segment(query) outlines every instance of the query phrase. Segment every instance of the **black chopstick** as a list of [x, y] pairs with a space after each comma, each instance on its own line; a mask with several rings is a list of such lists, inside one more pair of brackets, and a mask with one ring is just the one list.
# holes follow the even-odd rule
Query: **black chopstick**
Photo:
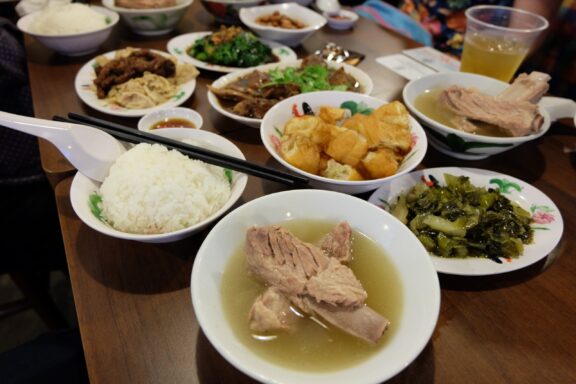
[[67, 118], [56, 116], [53, 117], [54, 120], [86, 125], [102, 130], [121, 140], [132, 143], [138, 143], [161, 144], [171, 149], [177, 150], [187, 156], [211, 164], [268, 180], [292, 186], [303, 186], [307, 184], [309, 180], [302, 176], [291, 174], [233, 157], [182, 142], [141, 131], [104, 120], [74, 113], [69, 113]]

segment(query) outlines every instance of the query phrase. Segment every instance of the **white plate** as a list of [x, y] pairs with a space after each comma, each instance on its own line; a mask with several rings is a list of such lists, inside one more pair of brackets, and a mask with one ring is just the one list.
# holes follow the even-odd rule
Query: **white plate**
[[[302, 59], [296, 59], [298, 60], [286, 61], [279, 63], [272, 63], [246, 69], [223, 75], [214, 81], [211, 85], [216, 88], [222, 88], [236, 81], [242, 77], [247, 75], [255, 70], [266, 72], [276, 68], [301, 67]], [[362, 70], [354, 66], [344, 63], [327, 62], [328, 66], [335, 69], [344, 68], [345, 72], [349, 74], [355, 78], [361, 86], [363, 91], [362, 94], [366, 95], [370, 95], [373, 89], [373, 84], [372, 80], [368, 74]], [[218, 98], [212, 91], [208, 90], [207, 94], [209, 102], [214, 109], [221, 114], [253, 128], [260, 128], [263, 119], [239, 116], [222, 107]]]
[[[139, 117], [154, 111], [178, 106], [185, 102], [193, 93], [196, 86], [196, 79], [193, 79], [179, 86], [176, 96], [166, 102], [151, 108], [141, 109], [128, 109], [110, 103], [103, 99], [99, 99], [92, 87], [93, 81], [96, 76], [94, 69], [95, 63], [95, 58], [85, 64], [78, 72], [75, 79], [75, 89], [77, 94], [84, 103], [97, 110], [104, 113], [117, 116], [132, 117]], [[103, 54], [107, 57], [111, 59], [115, 58], [116, 50]], [[153, 50], [151, 51], [165, 56], [169, 55], [165, 52]]]
[[560, 211], [552, 201], [543, 193], [529, 184], [523, 181], [510, 176], [486, 170], [470, 168], [447, 167], [427, 169], [410, 173], [394, 179], [374, 192], [369, 199], [370, 202], [387, 210], [399, 194], [407, 192], [412, 186], [421, 181], [421, 176], [434, 176], [440, 183], [444, 185], [444, 174], [448, 173], [453, 175], [469, 177], [472, 184], [478, 187], [499, 188], [502, 194], [531, 213], [534, 220], [532, 227], [534, 231], [533, 243], [525, 246], [523, 254], [516, 259], [504, 260], [499, 264], [489, 259], [477, 258], [444, 258], [431, 255], [432, 259], [437, 271], [448, 274], [473, 276], [484, 275], [490, 275], [513, 271], [526, 267], [544, 258], [556, 247], [563, 233], [563, 221]]
[[[213, 64], [198, 60], [191, 56], [187, 52], [188, 48], [193, 45], [195, 41], [213, 33], [209, 31], [184, 34], [175, 37], [168, 42], [167, 49], [170, 53], [182, 61], [192, 64], [199, 68], [216, 72], [229, 73], [240, 70], [246, 69], [247, 68], [230, 67]], [[274, 55], [279, 58], [279, 62], [293, 61], [297, 59], [296, 53], [289, 47], [276, 42], [263, 39], [260, 40], [271, 48]]]
[[[195, 257], [191, 279], [191, 294], [195, 313], [204, 334], [221, 355], [237, 368], [260, 382], [269, 383], [327, 384], [358, 384], [379, 383], [389, 379], [408, 366], [420, 353], [427, 343], [435, 327], [440, 307], [440, 289], [437, 275], [425, 249], [405, 226], [388, 214], [362, 199], [336, 192], [319, 190], [292, 190], [271, 194], [249, 201], [222, 218], [212, 229], [205, 239]], [[229, 324], [222, 302], [222, 277], [229, 260], [244, 240], [247, 229], [254, 225], [262, 226], [303, 219], [320, 220], [336, 223], [346, 219], [352, 228], [369, 237], [382, 248], [395, 268], [402, 285], [402, 307], [401, 320], [395, 324], [395, 332], [385, 345], [369, 357], [351, 366], [317, 372], [286, 367], [270, 361], [243, 343]], [[310, 354], [314, 351], [303, 351]]]

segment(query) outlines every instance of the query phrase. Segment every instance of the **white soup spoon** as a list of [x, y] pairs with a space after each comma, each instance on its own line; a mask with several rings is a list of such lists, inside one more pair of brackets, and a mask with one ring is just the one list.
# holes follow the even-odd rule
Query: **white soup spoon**
[[83, 125], [28, 117], [0, 111], [0, 125], [45, 139], [55, 145], [71, 164], [80, 172], [91, 179], [101, 182], [105, 179], [111, 166], [125, 150], [122, 144], [112, 136], [107, 133], [96, 128]]

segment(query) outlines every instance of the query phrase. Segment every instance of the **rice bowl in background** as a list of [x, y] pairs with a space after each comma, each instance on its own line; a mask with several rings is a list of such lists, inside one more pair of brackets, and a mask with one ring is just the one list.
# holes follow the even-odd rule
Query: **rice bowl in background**
[[[119, 15], [115, 12], [99, 6], [89, 6], [88, 16], [92, 11], [104, 16], [105, 23], [96, 29], [86, 30], [82, 15], [86, 15], [85, 7], [83, 11], [75, 11], [76, 7], [72, 8], [72, 18], [65, 14], [59, 13], [49, 15], [49, 20], [42, 21], [42, 25], [39, 32], [34, 29], [34, 24], [38, 16], [44, 17], [42, 11], [33, 12], [20, 18], [17, 23], [19, 30], [33, 37], [45, 46], [63, 55], [72, 56], [78, 56], [88, 54], [96, 51], [100, 45], [106, 41], [110, 35], [114, 26], [119, 22]], [[52, 23], [57, 25], [45, 25], [46, 22]], [[92, 27], [96, 27], [94, 24], [86, 23]], [[64, 23], [66, 27], [59, 25]]]

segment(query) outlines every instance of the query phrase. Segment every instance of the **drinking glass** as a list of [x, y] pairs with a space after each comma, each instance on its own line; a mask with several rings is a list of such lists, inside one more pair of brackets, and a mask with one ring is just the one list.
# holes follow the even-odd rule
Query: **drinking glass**
[[548, 26], [548, 21], [543, 17], [530, 12], [510, 7], [498, 6], [481, 6], [470, 7], [465, 13], [467, 21], [460, 71], [481, 74], [504, 81], [509, 82], [526, 56], [532, 44]]

